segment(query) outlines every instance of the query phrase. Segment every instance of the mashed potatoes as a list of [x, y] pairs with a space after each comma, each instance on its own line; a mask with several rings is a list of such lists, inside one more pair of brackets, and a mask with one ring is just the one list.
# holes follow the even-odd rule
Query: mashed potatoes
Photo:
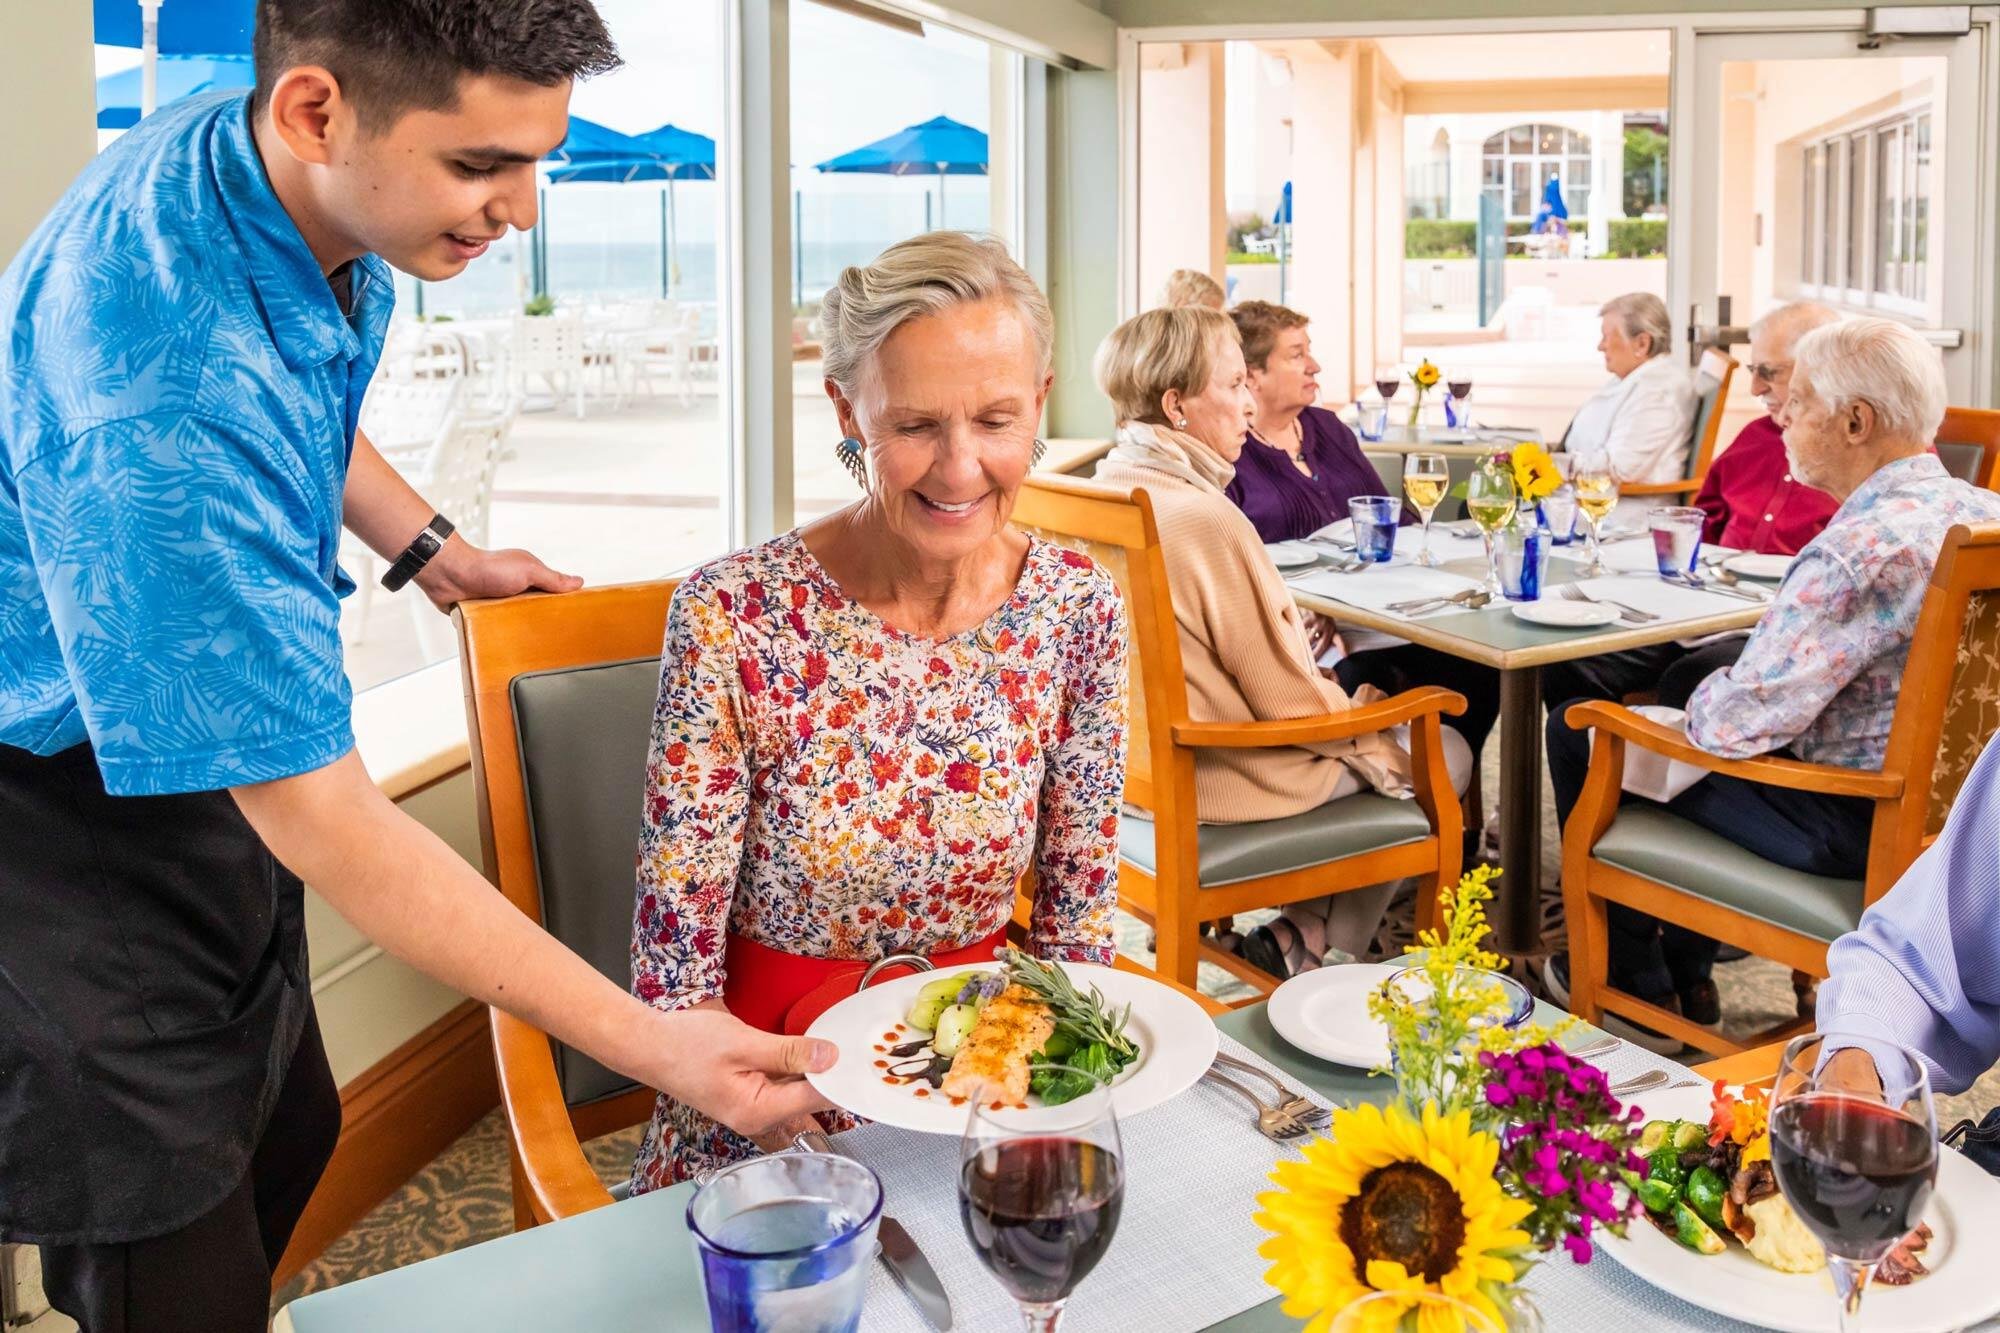
[[1772, 1195], [1746, 1206], [1744, 1210], [1755, 1225], [1755, 1235], [1745, 1244], [1752, 1256], [1770, 1267], [1789, 1273], [1809, 1273], [1818, 1271], [1826, 1265], [1825, 1252], [1820, 1242], [1802, 1223], [1781, 1195]]

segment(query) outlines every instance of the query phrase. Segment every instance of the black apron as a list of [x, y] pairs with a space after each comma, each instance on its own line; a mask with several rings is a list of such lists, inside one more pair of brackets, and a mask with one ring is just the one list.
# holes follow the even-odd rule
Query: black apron
[[0, 1240], [50, 1244], [115, 1243], [166, 1235], [208, 1212], [242, 1180], [296, 1045], [310, 1004], [301, 883], [273, 859], [227, 792], [118, 798], [108, 795], [87, 743], [49, 758], [0, 744]]

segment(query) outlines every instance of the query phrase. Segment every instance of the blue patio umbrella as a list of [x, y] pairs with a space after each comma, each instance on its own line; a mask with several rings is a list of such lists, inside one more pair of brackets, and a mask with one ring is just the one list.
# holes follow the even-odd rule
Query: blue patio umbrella
[[249, 56], [251, 50], [257, 0], [93, 0], [94, 39], [97, 44], [141, 49], [139, 115], [150, 114], [159, 105], [154, 83], [160, 55]]
[[1273, 225], [1290, 225], [1293, 220], [1293, 207], [1292, 182], [1286, 181], [1282, 189], [1280, 203], [1272, 218]]
[[[255, 83], [252, 63], [247, 57], [165, 56], [158, 65], [157, 100], [163, 104], [200, 93], [230, 89], [247, 89]], [[96, 80], [97, 124], [99, 129], [120, 130], [132, 128], [141, 118], [143, 71], [136, 68]]]
[[1543, 201], [1537, 211], [1532, 230], [1535, 234], [1543, 234], [1553, 229], [1567, 235], [1566, 221], [1569, 215], [1563, 196], [1558, 174], [1551, 173], [1545, 185]]
[[669, 124], [630, 138], [649, 149], [649, 156], [594, 158], [549, 169], [549, 184], [664, 182], [661, 199], [662, 295], [668, 296], [679, 281], [673, 188], [678, 180], [713, 180], [715, 176], [715, 141], [710, 137]]
[[943, 220], [944, 178], [949, 175], [988, 175], [988, 135], [942, 115], [816, 165], [817, 172], [881, 174], [896, 176], [935, 175], [938, 181], [939, 221]]
[[[571, 116], [568, 120], [566, 138], [560, 146], [545, 156], [543, 162], [553, 164], [547, 173], [553, 184], [555, 173], [565, 167], [599, 166], [610, 172], [609, 162], [644, 162], [655, 157], [637, 138], [581, 117]], [[531, 266], [535, 293], [539, 296], [547, 293], [548, 276], [547, 229], [545, 225], [536, 228], [531, 247]], [[546, 218], [545, 191], [537, 211]]]

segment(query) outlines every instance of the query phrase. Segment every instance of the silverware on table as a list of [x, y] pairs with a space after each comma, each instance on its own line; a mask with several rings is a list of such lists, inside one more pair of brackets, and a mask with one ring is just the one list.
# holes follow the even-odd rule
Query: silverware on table
[[[1665, 1071], [1657, 1069], [1611, 1085], [1609, 1089], [1610, 1095], [1621, 1098], [1637, 1093], [1667, 1086], [1671, 1081], [1671, 1076]], [[1682, 1082], [1673, 1086], [1696, 1086], [1690, 1082]]]
[[1394, 613], [1413, 618], [1433, 613], [1451, 606], [1471, 610], [1483, 608], [1492, 600], [1491, 594], [1481, 589], [1472, 590], [1460, 600], [1456, 598], [1436, 598], [1396, 605], [1387, 609]]
[[1571, 1057], [1587, 1059], [1594, 1056], [1612, 1053], [1619, 1049], [1622, 1044], [1620, 1039], [1606, 1034], [1598, 1039], [1573, 1048], [1567, 1048], [1565, 1053]]
[[1560, 587], [1560, 595], [1569, 600], [1588, 603], [1606, 605], [1618, 610], [1625, 619], [1641, 624], [1656, 622], [1661, 618], [1659, 614], [1645, 611], [1609, 598], [1592, 595], [1579, 584], [1572, 583]]
[[1476, 585], [1451, 594], [1438, 594], [1414, 598], [1388, 604], [1384, 609], [1396, 612], [1403, 612], [1433, 603], [1456, 604], [1465, 602], [1481, 591]]
[[1330, 1120], [1330, 1114], [1307, 1098], [1291, 1089], [1275, 1076], [1257, 1065], [1218, 1051], [1214, 1062], [1235, 1070], [1255, 1076], [1270, 1085], [1278, 1095], [1277, 1109], [1301, 1119], [1313, 1117], [1323, 1124]]
[[1768, 599], [1762, 595], [1717, 581], [1710, 581], [1692, 573], [1684, 573], [1676, 576], [1674, 581], [1695, 590], [1732, 597], [1762, 605], [1768, 604]]
[[[952, 1307], [941, 1280], [908, 1231], [884, 1208], [878, 1227], [878, 1257], [899, 1285], [912, 1299], [931, 1326], [941, 1333], [947, 1333], [953, 1326]], [[794, 1149], [805, 1152], [833, 1154], [837, 1151], [824, 1133], [817, 1130], [800, 1132], [793, 1140]]]
[[1247, 1087], [1211, 1067], [1202, 1077], [1205, 1081], [1230, 1089], [1250, 1103], [1256, 1111], [1256, 1128], [1268, 1138], [1280, 1142], [1288, 1142], [1308, 1135], [1323, 1127], [1330, 1119], [1330, 1114], [1317, 1111], [1313, 1117], [1290, 1115], [1266, 1103]]

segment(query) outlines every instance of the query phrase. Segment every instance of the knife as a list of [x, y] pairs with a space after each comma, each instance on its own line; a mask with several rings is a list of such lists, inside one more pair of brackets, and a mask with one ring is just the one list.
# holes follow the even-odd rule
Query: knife
[[[899, 1285], [911, 1298], [931, 1325], [941, 1333], [947, 1333], [953, 1326], [951, 1304], [941, 1281], [907, 1229], [887, 1213], [885, 1208], [878, 1225], [879, 1258]], [[830, 1154], [838, 1152], [824, 1133], [815, 1129], [803, 1131], [794, 1137], [793, 1146], [797, 1151]]]

